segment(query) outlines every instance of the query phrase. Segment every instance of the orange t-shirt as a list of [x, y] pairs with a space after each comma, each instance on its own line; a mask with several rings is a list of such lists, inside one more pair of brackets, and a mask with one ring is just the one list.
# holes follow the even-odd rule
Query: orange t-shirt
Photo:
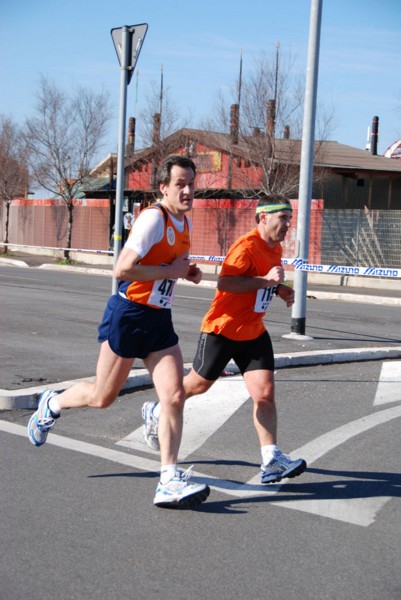
[[[263, 322], [263, 318], [276, 288], [272, 287], [241, 293], [222, 292], [217, 290], [209, 310], [202, 321], [201, 332], [221, 334], [230, 339], [238, 341], [252, 340], [260, 336], [266, 330]], [[260, 236], [257, 227], [241, 237], [231, 246], [223, 263], [220, 276], [245, 276], [250, 277], [266, 275], [274, 266], [281, 266], [282, 248], [279, 242], [271, 249]]]

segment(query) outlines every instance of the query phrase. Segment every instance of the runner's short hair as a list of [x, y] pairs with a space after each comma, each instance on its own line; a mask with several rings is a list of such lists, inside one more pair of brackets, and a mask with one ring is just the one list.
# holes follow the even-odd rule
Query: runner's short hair
[[185, 169], [192, 169], [196, 176], [196, 166], [194, 162], [189, 158], [182, 155], [175, 154], [167, 157], [159, 166], [157, 172], [157, 185], [165, 184], [169, 184], [171, 179], [171, 172], [172, 168], [176, 165]]

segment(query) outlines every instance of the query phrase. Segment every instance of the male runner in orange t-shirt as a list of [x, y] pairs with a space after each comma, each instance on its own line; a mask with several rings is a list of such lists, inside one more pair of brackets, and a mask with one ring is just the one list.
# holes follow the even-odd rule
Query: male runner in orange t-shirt
[[[277, 415], [274, 391], [274, 356], [271, 340], [263, 322], [263, 318], [274, 295], [279, 296], [289, 308], [294, 302], [294, 290], [284, 284], [284, 270], [281, 263], [282, 251], [281, 243], [284, 239], [291, 224], [292, 208], [288, 199], [281, 197], [270, 197], [259, 201], [256, 211], [256, 228], [241, 237], [231, 246], [223, 263], [219, 277], [215, 297], [201, 325], [201, 332], [191, 372], [184, 378], [184, 386], [187, 398], [206, 392], [220, 376], [229, 361], [233, 359], [239, 368], [254, 404], [253, 419], [260, 444], [262, 457], [261, 482], [265, 484], [279, 481], [285, 477], [294, 477], [305, 471], [306, 463], [303, 459], [292, 460], [280, 451], [277, 444]], [[143, 408], [145, 440], [154, 449], [158, 444], [156, 403], [147, 402]]]

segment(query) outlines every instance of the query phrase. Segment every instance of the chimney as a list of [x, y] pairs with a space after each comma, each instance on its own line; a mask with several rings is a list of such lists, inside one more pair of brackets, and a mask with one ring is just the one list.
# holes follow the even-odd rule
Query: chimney
[[271, 157], [273, 152], [273, 145], [275, 137], [275, 100], [272, 99], [267, 102], [267, 111], [266, 134], [266, 152], [268, 157]]
[[374, 116], [372, 122], [371, 143], [371, 154], [373, 155], [377, 155], [378, 136], [379, 124], [379, 118], [378, 116]]
[[135, 148], [135, 133], [136, 121], [134, 117], [130, 117], [128, 121], [128, 141], [126, 147], [126, 156], [132, 156], [134, 152]]
[[239, 124], [239, 104], [231, 104], [230, 119], [230, 135], [232, 144], [238, 144]]
[[267, 113], [266, 132], [266, 136], [271, 139], [269, 140], [274, 140], [275, 134], [275, 100], [272, 99], [268, 101], [267, 106]]
[[160, 133], [161, 117], [160, 113], [155, 113], [153, 117], [153, 124], [152, 141], [152, 145], [156, 145], [160, 143]]
[[135, 142], [135, 133], [136, 121], [134, 117], [130, 117], [128, 123], [128, 144], [134, 146]]
[[287, 140], [291, 139], [290, 138], [290, 127], [289, 125], [285, 125], [283, 134], [283, 138]]

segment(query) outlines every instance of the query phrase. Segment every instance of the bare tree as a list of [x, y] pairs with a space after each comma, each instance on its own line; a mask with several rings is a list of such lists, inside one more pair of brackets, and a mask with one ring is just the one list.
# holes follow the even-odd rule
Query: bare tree
[[[150, 90], [147, 95], [145, 108], [141, 111], [138, 130], [138, 136], [142, 149], [151, 149], [151, 184], [154, 189], [156, 188], [156, 178], [157, 168], [160, 163], [172, 150], [168, 140], [169, 136], [177, 130], [186, 127], [190, 117], [184, 117], [171, 97], [169, 88], [163, 88], [163, 74], [159, 85], [155, 80], [150, 83]], [[134, 170], [137, 158], [135, 152], [129, 150], [126, 154], [126, 159], [131, 163]], [[158, 193], [156, 190], [155, 199]]]
[[[226, 149], [234, 166], [240, 161], [241, 167], [235, 170], [237, 183], [248, 191], [256, 186], [261, 194], [280, 194], [290, 196], [297, 193], [299, 184], [299, 168], [303, 114], [304, 90], [302, 80], [293, 74], [294, 60], [289, 56], [282, 58], [278, 44], [275, 52], [270, 56], [264, 53], [258, 57], [248, 75], [243, 78], [240, 87], [238, 81], [232, 86], [229, 97], [220, 90], [217, 95], [214, 120], [208, 123], [208, 128], [217, 131], [232, 131], [233, 124], [232, 107], [238, 106], [238, 138], [226, 137]], [[331, 114], [326, 113], [317, 123], [326, 137], [329, 133], [333, 118]]]
[[169, 87], [163, 88], [162, 83], [158, 84], [155, 80], [150, 83], [150, 89], [146, 97], [146, 105], [140, 114], [140, 118], [139, 137], [141, 141], [142, 147], [148, 147], [154, 144], [154, 118], [156, 114], [160, 115], [160, 122], [159, 139], [161, 141], [177, 130], [188, 126], [189, 116], [184, 117], [172, 98]]
[[[28, 179], [27, 156], [21, 131], [15, 123], [8, 117], [1, 115], [0, 118], [0, 201], [4, 204], [6, 213], [5, 217], [4, 238], [4, 244], [9, 244], [9, 213], [11, 204], [14, 199], [18, 197], [26, 197], [28, 185]], [[7, 246], [5, 245], [2, 251], [7, 252]]]
[[[25, 135], [27, 146], [29, 150], [29, 165], [32, 178], [38, 186], [61, 198], [68, 210], [68, 218], [66, 247], [71, 248], [74, 200], [79, 190], [88, 185], [90, 179], [89, 173], [97, 154], [101, 148], [110, 118], [109, 96], [106, 92], [95, 93], [81, 87], [71, 96], [67, 96], [46, 78], [42, 77], [38, 88], [36, 110], [36, 116], [27, 120]], [[69, 253], [67, 249], [64, 253], [65, 258], [69, 259]]]

